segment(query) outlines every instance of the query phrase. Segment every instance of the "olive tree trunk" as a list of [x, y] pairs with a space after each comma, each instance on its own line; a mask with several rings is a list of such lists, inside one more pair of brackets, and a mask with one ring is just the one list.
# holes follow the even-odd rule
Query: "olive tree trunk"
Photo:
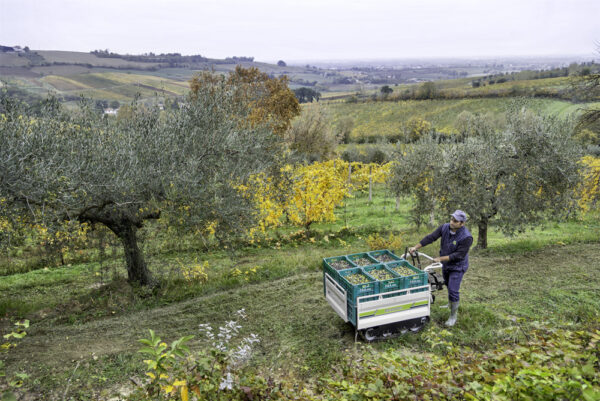
[[141, 250], [138, 245], [137, 230], [143, 226], [143, 219], [154, 219], [159, 218], [160, 213], [147, 213], [141, 218], [128, 218], [126, 213], [105, 211], [95, 213], [90, 213], [89, 211], [80, 217], [85, 221], [101, 223], [108, 227], [120, 240], [123, 246], [125, 259], [129, 282], [145, 286], [153, 283], [151, 274], [147, 266]]
[[148, 285], [153, 281], [149, 270], [148, 269], [142, 253], [138, 245], [137, 238], [137, 228], [132, 224], [126, 226], [120, 231], [114, 233], [118, 236], [122, 243], [124, 248], [124, 253], [128, 275], [128, 281], [138, 283], [141, 285]]
[[487, 247], [488, 220], [484, 219], [478, 222], [478, 239], [477, 243], [476, 248], [481, 249], [486, 249]]

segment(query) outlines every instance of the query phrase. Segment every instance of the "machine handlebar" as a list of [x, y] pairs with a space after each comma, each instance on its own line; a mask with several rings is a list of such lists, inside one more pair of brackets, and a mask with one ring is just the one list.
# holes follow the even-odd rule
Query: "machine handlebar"
[[[423, 256], [424, 258], [428, 260], [433, 261], [433, 258], [426, 254], [419, 252], [415, 252], [416, 255], [411, 254], [406, 250], [404, 254], [401, 256], [403, 259], [407, 259], [407, 256], [410, 254], [414, 262], [415, 255], [416, 257], [418, 262], [420, 266], [420, 263], [419, 256]], [[437, 269], [442, 267], [442, 263], [438, 262], [435, 262], [430, 265], [424, 268], [423, 270], [426, 271]]]

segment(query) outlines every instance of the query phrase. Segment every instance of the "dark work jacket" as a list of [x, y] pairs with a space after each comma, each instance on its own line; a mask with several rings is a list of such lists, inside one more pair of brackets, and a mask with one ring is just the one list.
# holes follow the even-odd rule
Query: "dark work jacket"
[[440, 252], [440, 256], [450, 256], [449, 262], [443, 262], [443, 269], [450, 271], [460, 271], [464, 272], [469, 268], [468, 251], [474, 239], [468, 229], [464, 226], [459, 229], [453, 234], [450, 233], [450, 224], [446, 223], [439, 227], [431, 234], [427, 236], [420, 242], [422, 246], [426, 246], [441, 237]]

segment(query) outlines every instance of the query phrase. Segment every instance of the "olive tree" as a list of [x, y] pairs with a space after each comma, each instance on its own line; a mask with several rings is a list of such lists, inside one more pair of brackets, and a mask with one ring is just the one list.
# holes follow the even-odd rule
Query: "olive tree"
[[334, 154], [338, 139], [334, 131], [331, 126], [331, 119], [324, 108], [318, 104], [309, 104], [304, 107], [301, 114], [293, 120], [291, 126], [285, 134], [285, 139], [289, 148], [302, 158], [312, 160], [321, 160], [326, 159]]
[[433, 184], [433, 180], [436, 171], [439, 167], [439, 159], [441, 155], [441, 148], [431, 136], [426, 136], [414, 144], [397, 148], [392, 156], [395, 160], [392, 166], [392, 178], [388, 181], [388, 185], [395, 196], [408, 195], [413, 198], [413, 205], [410, 218], [418, 228], [425, 222], [426, 216], [432, 216], [438, 195], [433, 192], [437, 189]]
[[119, 238], [123, 246], [129, 280], [144, 285], [151, 283], [152, 279], [138, 244], [136, 232], [149, 219], [156, 219], [167, 212], [173, 223], [191, 227], [202, 227], [209, 223], [216, 227], [216, 234], [222, 236], [240, 234], [251, 223], [254, 215], [250, 201], [237, 191], [236, 186], [252, 174], [270, 165], [278, 152], [281, 139], [264, 126], [240, 124], [240, 117], [248, 113], [248, 109], [233, 99], [235, 90], [217, 79], [213, 84], [197, 87], [193, 97], [189, 97], [185, 106], [177, 110], [161, 111], [134, 105], [128, 118], [118, 119], [103, 118], [86, 107], [70, 114], [54, 109], [35, 117], [26, 117], [18, 106], [6, 106], [0, 120], [0, 194], [4, 206], [0, 212], [19, 214], [48, 225], [67, 220], [103, 224]]
[[[590, 102], [597, 102], [600, 98], [600, 70], [597, 70], [586, 75], [583, 75], [574, 80], [575, 89], [575, 93], [578, 99]], [[578, 129], [579, 131], [586, 130], [596, 134], [600, 133], [600, 108], [596, 105], [584, 107], [579, 118]]]
[[579, 156], [579, 149], [571, 139], [572, 123], [568, 121], [561, 121], [555, 118], [535, 115], [526, 111], [514, 111], [508, 116], [506, 128], [502, 132], [485, 131], [474, 137], [468, 138], [464, 144], [454, 144], [445, 148], [435, 181], [438, 193], [444, 194], [440, 199], [440, 207], [448, 212], [459, 207], [468, 213], [473, 224], [478, 226], [478, 248], [487, 248], [488, 225], [492, 222], [506, 234], [512, 234], [543, 222], [551, 214], [564, 215], [572, 200], [573, 191], [579, 180], [577, 163]]
[[[533, 114], [522, 110], [514, 110], [508, 114], [506, 127], [500, 133], [490, 129], [483, 129], [474, 136], [466, 138], [463, 143], [451, 143], [438, 145], [433, 141], [422, 141], [407, 150], [398, 157], [393, 180], [401, 193], [410, 193], [417, 196], [417, 207], [435, 206], [440, 213], [448, 214], [455, 209], [465, 210], [469, 216], [469, 221], [478, 228], [477, 247], [487, 248], [487, 236], [489, 224], [493, 223], [506, 234], [512, 234], [543, 222], [551, 214], [564, 215], [572, 200], [573, 191], [579, 180], [577, 161], [580, 155], [578, 146], [571, 139], [572, 122]], [[421, 161], [430, 154], [427, 163]]]

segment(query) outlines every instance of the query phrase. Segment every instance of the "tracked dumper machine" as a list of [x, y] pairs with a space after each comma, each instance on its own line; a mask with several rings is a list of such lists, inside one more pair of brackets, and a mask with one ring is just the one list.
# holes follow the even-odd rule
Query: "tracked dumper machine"
[[391, 338], [407, 332], [419, 332], [430, 320], [430, 308], [435, 299], [434, 291], [443, 289], [443, 283], [439, 275], [435, 270], [442, 267], [441, 263], [433, 263], [421, 270], [420, 256], [432, 262], [431, 257], [422, 253], [411, 254], [412, 264], [406, 259], [409, 255], [407, 251], [401, 257], [388, 250], [375, 251], [325, 258], [323, 260], [323, 272], [324, 294], [328, 302], [341, 318], [355, 327], [355, 339], [360, 335], [367, 341]]

